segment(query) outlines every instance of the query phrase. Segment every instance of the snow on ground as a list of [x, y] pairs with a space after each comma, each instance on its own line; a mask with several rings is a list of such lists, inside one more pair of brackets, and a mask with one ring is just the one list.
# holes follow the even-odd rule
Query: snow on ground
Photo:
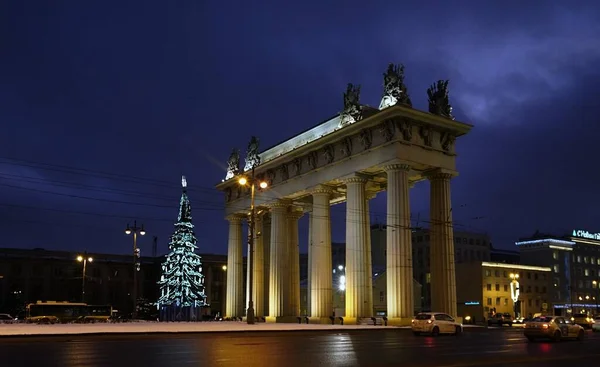
[[342, 331], [357, 330], [396, 329], [396, 327], [386, 326], [358, 325], [331, 325], [309, 324], [284, 324], [258, 323], [253, 325], [249, 325], [243, 322], [148, 322], [144, 323], [107, 323], [85, 324], [64, 324], [48, 325], [26, 324], [0, 324], [0, 336], [37, 335], [93, 334], [116, 333], [180, 333], [221, 332], [278, 331], [325, 331], [338, 330]]

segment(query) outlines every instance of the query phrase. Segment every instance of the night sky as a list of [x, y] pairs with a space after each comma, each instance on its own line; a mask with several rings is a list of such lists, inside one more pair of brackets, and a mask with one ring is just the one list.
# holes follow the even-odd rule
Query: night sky
[[[243, 158], [250, 135], [258, 136], [264, 149], [315, 125], [342, 110], [342, 95], [348, 82], [362, 84], [361, 102], [377, 107], [382, 93], [382, 75], [389, 62], [405, 64], [407, 86], [415, 108], [427, 110], [426, 88], [437, 79], [450, 79], [450, 98], [457, 120], [475, 125], [471, 133], [457, 141], [459, 177], [452, 181], [455, 228], [489, 233], [495, 246], [510, 249], [518, 237], [530, 235], [537, 229], [561, 234], [576, 227], [600, 233], [598, 146], [600, 131], [600, 6], [593, 1], [343, 1], [297, 2], [317, 5], [284, 5], [282, 1], [2, 1], [0, 4], [0, 247], [37, 248], [129, 254], [132, 240], [122, 233], [128, 222], [144, 223], [148, 234], [140, 243], [143, 255], [149, 255], [153, 236], [159, 237], [159, 253], [165, 253], [178, 211], [181, 175], [187, 175], [200, 253], [226, 253], [227, 223], [223, 218], [223, 196], [213, 187], [224, 178], [227, 158], [232, 148], [241, 148]], [[411, 191], [413, 217], [426, 226], [429, 204], [429, 184], [423, 181]], [[333, 207], [333, 241], [344, 241], [344, 205]], [[371, 204], [371, 221], [382, 221], [385, 216], [385, 195], [379, 195]], [[301, 219], [302, 249], [306, 248], [306, 218]]]

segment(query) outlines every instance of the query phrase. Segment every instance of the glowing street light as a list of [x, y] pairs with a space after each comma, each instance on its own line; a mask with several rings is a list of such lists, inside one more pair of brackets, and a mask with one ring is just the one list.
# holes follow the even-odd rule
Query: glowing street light
[[137, 235], [145, 236], [146, 232], [144, 226], [138, 227], [136, 221], [134, 221], [134, 224], [131, 228], [128, 223], [124, 233], [128, 235], [133, 234], [133, 293], [132, 291], [133, 305], [132, 318], [136, 319], [137, 313], [137, 272], [140, 271], [140, 264], [139, 259], [141, 255], [140, 249], [137, 246]]
[[226, 271], [227, 270], [227, 266], [225, 265], [223, 265], [222, 268], [223, 271]]
[[85, 255], [78, 255], [77, 258], [76, 258], [78, 262], [83, 262], [82, 283], [82, 303], [85, 303], [85, 287], [86, 273], [87, 263], [89, 262], [93, 262], [93, 258], [92, 257], [88, 257], [87, 254], [83, 254]]
[[255, 222], [255, 193], [257, 184], [260, 189], [265, 189], [268, 187], [268, 183], [263, 180], [257, 180], [255, 173], [255, 167], [253, 164], [250, 177], [241, 176], [238, 180], [238, 183], [242, 186], [250, 185], [251, 193], [251, 207], [249, 227], [250, 227], [250, 233], [248, 243], [249, 257], [248, 261], [249, 273], [249, 287], [248, 292], [249, 296], [247, 312], [246, 314], [247, 324], [255, 324], [255, 319], [253, 303], [253, 272], [254, 246]]

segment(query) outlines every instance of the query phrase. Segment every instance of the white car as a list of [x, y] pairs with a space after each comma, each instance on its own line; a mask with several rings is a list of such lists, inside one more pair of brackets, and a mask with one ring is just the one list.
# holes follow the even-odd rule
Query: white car
[[436, 336], [440, 334], [449, 334], [458, 335], [462, 333], [463, 329], [463, 325], [457, 322], [450, 316], [444, 313], [438, 312], [428, 312], [424, 313], [419, 313], [412, 321], [412, 330], [415, 335], [419, 335], [423, 333], [431, 334], [432, 336]]
[[600, 332], [600, 316], [595, 316], [594, 319], [594, 323], [592, 324], [592, 328], [593, 332]]

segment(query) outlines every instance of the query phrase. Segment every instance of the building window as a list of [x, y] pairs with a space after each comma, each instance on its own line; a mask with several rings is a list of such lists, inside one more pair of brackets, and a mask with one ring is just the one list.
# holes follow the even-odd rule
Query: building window
[[507, 276], [507, 271], [504, 271], [503, 273], [503, 277], [506, 278], [507, 278], [508, 274]]
[[500, 305], [500, 297], [496, 297], [496, 305]]
[[492, 289], [492, 285], [491, 284], [487, 284], [487, 291], [491, 291]]
[[532, 301], [530, 298], [528, 301], [528, 306], [531, 307], [532, 305]]
[[506, 306], [508, 305], [508, 298], [504, 298], [504, 300], [503, 305]]
[[589, 276], [589, 269], [585, 269], [584, 272], [584, 274], [586, 277]]
[[495, 270], [495, 277], [499, 277], [500, 276], [500, 272], [497, 270]]
[[577, 262], [580, 263], [581, 263], [581, 257], [579, 254], [577, 257]]
[[529, 272], [527, 272], [527, 279], [531, 279], [531, 273]]
[[492, 298], [487, 298], [487, 305], [490, 305], [491, 307], [492, 303]]
[[508, 292], [508, 285], [504, 285], [504, 292]]
[[554, 266], [554, 271], [555, 273], [559, 273], [559, 266], [560, 265], [556, 264]]
[[[384, 300], [384, 292], [382, 291], [380, 291], [380, 302], [383, 302]], [[133, 310], [133, 305], [132, 308]]]
[[536, 286], [533, 288], [535, 289], [535, 293], [539, 293], [539, 288], [540, 287]]
[[426, 273], [426, 282], [427, 284], [431, 283], [431, 273]]
[[490, 277], [491, 275], [491, 270], [487, 269], [485, 271], [485, 275], [486, 277]]
[[554, 260], [558, 260], [559, 258], [559, 254], [557, 250], [553, 251], [553, 258]]
[[538, 275], [536, 272], [534, 275], [534, 280], [538, 280]]
[[589, 260], [589, 258], [590, 257], [586, 256], [584, 258], [584, 263], [587, 264], [588, 264]]
[[536, 306], [540, 307], [538, 306], [540, 306], [540, 300], [538, 299], [536, 299]]
[[500, 285], [498, 284], [495, 285], [495, 290], [498, 291], [500, 291]]

